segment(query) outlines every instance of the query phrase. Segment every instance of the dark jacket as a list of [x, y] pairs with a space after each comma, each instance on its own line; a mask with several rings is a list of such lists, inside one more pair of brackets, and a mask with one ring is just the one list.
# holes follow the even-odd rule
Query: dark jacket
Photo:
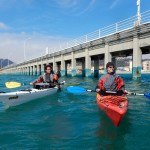
[[111, 74], [108, 74], [101, 76], [98, 82], [98, 84], [96, 88], [99, 88], [101, 92], [101, 93], [105, 93], [105, 91], [109, 91], [118, 92], [119, 94], [120, 90], [122, 94], [124, 90], [124, 84], [123, 80], [120, 76], [115, 73]]

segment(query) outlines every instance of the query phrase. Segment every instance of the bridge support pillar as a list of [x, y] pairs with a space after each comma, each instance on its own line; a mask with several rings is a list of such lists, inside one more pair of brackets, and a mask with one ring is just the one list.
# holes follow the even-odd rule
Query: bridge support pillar
[[53, 69], [54, 73], [56, 70], [56, 66], [55, 57], [53, 55]]
[[66, 75], [66, 71], [65, 70], [61, 70], [61, 76], [65, 76]]
[[99, 77], [99, 60], [100, 59], [96, 58], [94, 60], [94, 77]]
[[71, 66], [72, 70], [71, 73], [72, 71], [72, 76], [76, 76], [77, 74], [76, 63], [76, 59], [74, 57], [74, 52], [72, 52], [71, 57], [72, 55], [71, 62]]
[[24, 74], [23, 73], [23, 71], [21, 67], [20, 69], [20, 75]]
[[41, 73], [42, 75], [45, 71], [45, 67], [44, 64], [41, 64]]
[[107, 72], [106, 67], [106, 65], [107, 63], [112, 61], [112, 56], [110, 52], [109, 51], [109, 47], [108, 42], [105, 46], [105, 54], [104, 59], [105, 57], [104, 62], [104, 73], [106, 73]]
[[22, 74], [21, 73], [20, 67], [18, 70], [18, 75]]
[[37, 75], [37, 66], [35, 64], [33, 67], [33, 75]]
[[91, 56], [90, 58], [88, 48], [86, 48], [85, 53], [86, 53], [85, 58], [85, 75], [86, 77], [90, 77], [91, 75]]
[[37, 63], [37, 76], [41, 75], [41, 65], [38, 65]]
[[24, 70], [25, 69], [21, 68], [21, 75], [24, 75]]
[[25, 72], [23, 67], [22, 70], [22, 75], [24, 75], [24, 71]]
[[30, 67], [28, 65], [27, 70], [27, 75], [30, 75]]
[[62, 54], [61, 56], [61, 76], [65, 76], [66, 74], [66, 65], [64, 60], [64, 56]]
[[82, 65], [82, 76], [85, 77], [85, 59], [83, 57], [81, 61]]
[[139, 46], [139, 41], [138, 36], [135, 36], [133, 39], [133, 61], [132, 74], [132, 78], [135, 79], [142, 77], [141, 76], [142, 62], [142, 52]]
[[28, 73], [28, 67], [26, 67], [25, 70], [25, 74], [27, 77]]
[[24, 70], [24, 75], [27, 75], [27, 67], [25, 67]]
[[33, 74], [33, 66], [30, 66], [30, 76], [34, 75]]
[[23, 73], [21, 74], [25, 75], [25, 68], [23, 67], [22, 71]]
[[[25, 69], [24, 71], [24, 66], [22, 69], [22, 75], [24, 75]], [[12, 73], [12, 70], [11, 71]]]
[[[18, 73], [18, 68], [16, 71], [16, 76]], [[5, 71], [5, 73], [6, 73], [6, 72]]]

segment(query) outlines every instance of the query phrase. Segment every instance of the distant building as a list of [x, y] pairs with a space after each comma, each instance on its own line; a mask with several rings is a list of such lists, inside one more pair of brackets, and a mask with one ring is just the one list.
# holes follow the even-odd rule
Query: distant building
[[145, 71], [150, 71], [150, 60], [143, 60], [142, 63], [142, 70]]

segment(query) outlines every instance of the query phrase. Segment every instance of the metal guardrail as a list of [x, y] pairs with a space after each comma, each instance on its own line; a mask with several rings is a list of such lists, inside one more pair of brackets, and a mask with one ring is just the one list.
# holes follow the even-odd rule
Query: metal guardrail
[[[127, 30], [132, 28], [137, 25], [137, 16], [138, 15], [134, 16], [130, 18], [124, 20], [111, 25], [100, 29], [83, 36], [80, 37], [72, 40], [59, 46], [60, 47], [55, 48], [55, 51], [53, 48], [52, 51], [56, 52], [76, 46], [82, 44], [99, 39], [113, 34]], [[142, 13], [141, 12], [141, 16], [140, 25], [147, 23], [149, 23], [150, 21], [150, 10]]]
[[[105, 27], [97, 30], [86, 35], [84, 35], [80, 37], [67, 42], [59, 45], [58, 47], [51, 49], [49, 49], [49, 53], [50, 51], [52, 52], [48, 54], [50, 54], [61, 51], [67, 49], [77, 46], [81, 44], [87, 43], [98, 39], [106, 37], [110, 35], [124, 31], [131, 29], [135, 26], [138, 25], [138, 19], [137, 15], [134, 16], [124, 20], [111, 25]], [[147, 11], [142, 13], [141, 12], [140, 25], [147, 23], [150, 23], [150, 10]], [[27, 61], [41, 57], [46, 55], [44, 51], [44, 54], [43, 51], [40, 55], [33, 58], [28, 58], [28, 60]]]
[[[138, 25], [138, 19], [137, 15], [132, 17], [131, 17], [122, 21], [116, 23], [103, 28], [97, 30], [86, 35], [84, 35], [80, 37], [67, 42], [59, 45], [58, 47], [51, 49], [49, 49], [49, 51], [53, 52], [48, 54], [52, 54], [56, 52], [57, 52], [70, 48], [77, 46], [81, 44], [87, 43], [98, 39], [106, 37], [110, 35], [124, 31], [131, 29], [135, 26]], [[140, 25], [148, 23], [150, 23], [150, 10], [147, 11], [142, 13], [141, 12]], [[40, 55], [39, 56], [35, 56], [31, 58], [27, 58], [29, 59], [25, 61], [29, 61], [37, 58], [42, 57], [46, 55], [44, 50], [44, 54], [42, 51]], [[20, 63], [22, 63], [21, 61]]]

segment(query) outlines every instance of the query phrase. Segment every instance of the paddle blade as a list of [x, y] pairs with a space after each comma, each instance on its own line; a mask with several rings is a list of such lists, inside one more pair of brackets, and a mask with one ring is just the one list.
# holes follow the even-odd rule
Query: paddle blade
[[78, 86], [69, 86], [68, 88], [67, 86], [67, 91], [74, 94], [81, 94], [87, 91], [86, 90], [86, 89], [83, 88]]
[[146, 93], [148, 94], [144, 94], [144, 96], [150, 99], [150, 93]]
[[17, 82], [6, 82], [5, 84], [7, 88], [16, 88], [21, 86], [21, 83]]
[[79, 83], [66, 83], [63, 85], [68, 86], [77, 86], [81, 84]]

